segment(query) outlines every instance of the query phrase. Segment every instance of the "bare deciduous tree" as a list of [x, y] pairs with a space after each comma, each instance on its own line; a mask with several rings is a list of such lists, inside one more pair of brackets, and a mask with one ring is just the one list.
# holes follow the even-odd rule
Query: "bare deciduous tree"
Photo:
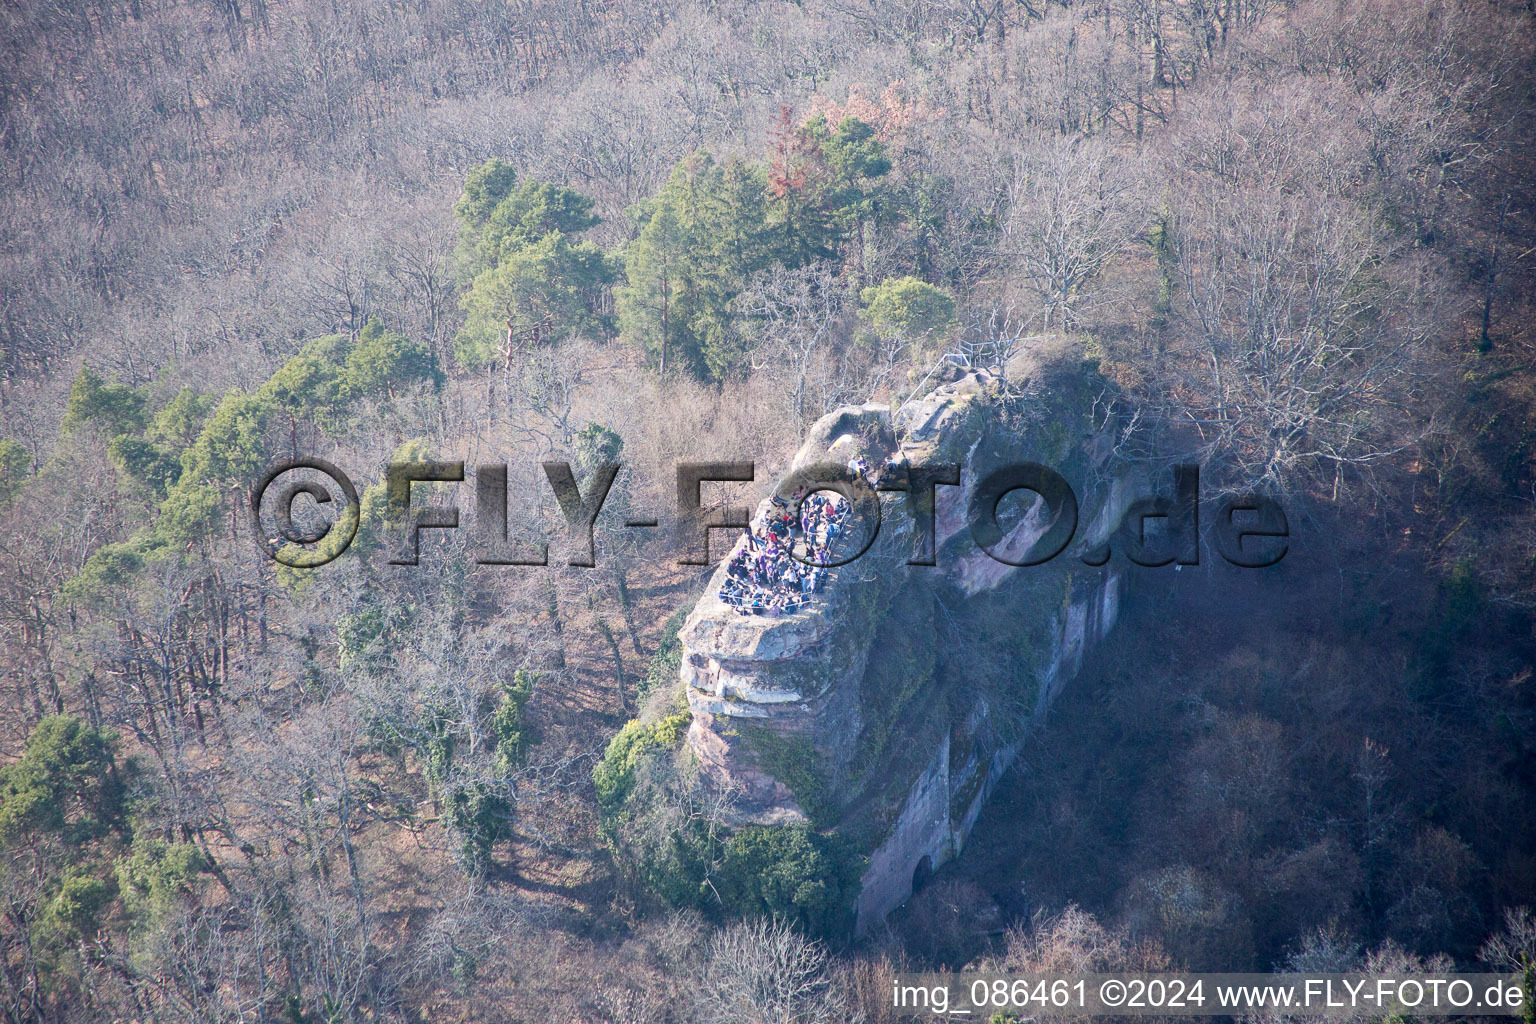
[[1040, 136], [1014, 153], [1014, 177], [999, 247], [1006, 264], [1036, 300], [1045, 329], [1066, 330], [1078, 325], [1087, 307], [1102, 302], [1104, 296], [1083, 290], [1117, 256], [1129, 247], [1138, 224], [1135, 180], [1130, 157], [1099, 138]]
[[788, 925], [780, 921], [759, 920], [733, 925], [716, 934], [710, 943], [705, 972], [698, 998], [701, 1019], [708, 1024], [853, 1024], [838, 981], [829, 971], [829, 958], [825, 947], [798, 934]]
[[1284, 489], [1336, 476], [1344, 466], [1365, 467], [1416, 443], [1422, 432], [1404, 418], [1428, 378], [1424, 347], [1432, 318], [1420, 318], [1403, 291], [1412, 280], [1390, 285], [1381, 270], [1393, 244], [1379, 224], [1342, 203], [1317, 196], [1287, 196], [1258, 191], [1214, 192], [1181, 204], [1176, 228], [1183, 342], [1189, 346], [1184, 377], [1170, 383], [1178, 415], [1191, 423], [1200, 437], [1199, 455], [1212, 465], [1225, 466], [1231, 487]]
[[802, 424], [843, 403], [870, 399], [890, 382], [907, 345], [901, 338], [855, 340], [853, 311], [847, 284], [832, 261], [823, 261], [793, 270], [777, 267], [758, 274], [734, 302], [736, 309], [752, 319], [748, 329], [756, 333], [752, 369], [779, 382], [789, 395], [795, 422]]

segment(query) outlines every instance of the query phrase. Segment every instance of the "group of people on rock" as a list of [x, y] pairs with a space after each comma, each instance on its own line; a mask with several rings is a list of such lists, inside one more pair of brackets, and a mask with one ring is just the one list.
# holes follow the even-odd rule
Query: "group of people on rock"
[[[796, 612], [827, 583], [833, 545], [842, 532], [850, 506], [843, 498], [828, 498], [821, 493], [795, 493], [800, 507], [799, 522], [790, 509], [792, 504], [777, 496], [762, 526], [754, 525], [747, 538], [747, 545], [732, 554], [719, 598], [743, 614], [779, 615]], [[791, 556], [797, 543], [803, 544], [802, 562]]]
[[[747, 536], [747, 545], [732, 554], [719, 598], [742, 614], [776, 615], [794, 613], [826, 585], [835, 542], [843, 535], [851, 506], [847, 499], [798, 489], [791, 502], [775, 494], [770, 511], [761, 525], [754, 524]], [[865, 456], [856, 452], [847, 465], [849, 474], [873, 486], [878, 480]], [[905, 462], [897, 452], [887, 458], [878, 479], [898, 477], [905, 473]], [[801, 560], [792, 556], [798, 543], [802, 547]], [[799, 504], [798, 523], [791, 508]]]

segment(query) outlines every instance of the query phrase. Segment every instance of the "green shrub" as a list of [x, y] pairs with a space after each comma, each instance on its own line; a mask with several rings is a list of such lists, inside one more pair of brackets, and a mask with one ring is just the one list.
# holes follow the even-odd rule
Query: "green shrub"
[[69, 715], [56, 715], [43, 718], [28, 736], [22, 758], [0, 769], [0, 844], [41, 834], [54, 834], [73, 846], [104, 835], [110, 830], [123, 828], [125, 791], [115, 760], [116, 734], [96, 729]]
[[734, 832], [725, 845], [723, 860], [712, 881], [726, 911], [734, 916], [770, 916], [791, 921], [813, 935], [836, 935], [846, 929], [857, 882], [857, 860], [836, 836], [825, 834], [806, 826], [747, 826]]
[[8, 439], [0, 439], [0, 504], [8, 502], [20, 491], [28, 479], [32, 458], [26, 448], [16, 441]]
[[459, 276], [470, 286], [461, 300], [467, 318], [455, 341], [455, 356], [467, 367], [480, 368], [500, 359], [509, 320], [530, 333], [547, 320], [549, 325], [539, 342], [558, 340], [571, 333], [606, 333], [610, 321], [597, 298], [614, 281], [616, 264], [594, 244], [576, 237], [600, 222], [592, 212], [594, 200], [563, 186], [527, 179], [518, 184], [510, 166], [493, 160], [471, 171], [455, 211], [461, 227], [457, 255]]
[[354, 611], [343, 615], [337, 620], [338, 663], [343, 672], [355, 669], [368, 670], [382, 670], [387, 663], [392, 639], [390, 633], [401, 624], [403, 609], [397, 605], [386, 606], [379, 601], [365, 599], [357, 604]]
[[574, 438], [574, 448], [578, 466], [585, 473], [591, 472], [598, 464], [617, 462], [623, 450], [623, 441], [620, 435], [611, 429], [600, 424], [593, 422], [584, 427]]
[[510, 194], [516, 185], [515, 168], [498, 159], [492, 159], [471, 170], [466, 179], [464, 190], [454, 208], [455, 217], [460, 222], [460, 237], [457, 256], [466, 283], [485, 267], [475, 265], [475, 254], [480, 242], [481, 234], [492, 213]]
[[491, 720], [491, 726], [496, 745], [496, 771], [505, 777], [524, 764], [527, 750], [531, 740], [525, 720], [525, 707], [538, 681], [538, 675], [519, 668], [515, 673], [513, 682], [503, 687], [503, 693]]
[[876, 286], [864, 288], [859, 295], [863, 308], [861, 314], [882, 336], [915, 340], [926, 340], [946, 332], [955, 326], [955, 300], [944, 291], [913, 276], [885, 279]]
[[714, 918], [772, 916], [790, 920], [814, 935], [842, 935], [850, 923], [850, 911], [861, 861], [841, 838], [807, 826], [749, 826], [732, 831], [719, 817], [704, 811], [708, 804], [701, 779], [678, 758], [669, 756], [681, 743], [691, 716], [684, 712], [654, 723], [631, 721], [615, 737], [593, 774], [604, 815], [602, 832], [621, 872], [640, 894], [673, 908], [693, 908]]
[[616, 810], [629, 795], [634, 785], [636, 770], [644, 758], [652, 752], [675, 749], [680, 745], [691, 720], [691, 712], [684, 711], [652, 723], [633, 720], [625, 724], [610, 742], [600, 763], [594, 768], [593, 777], [600, 805], [606, 810]]
[[112, 876], [99, 874], [87, 865], [74, 865], [63, 870], [52, 898], [44, 907], [39, 921], [41, 937], [53, 944], [64, 945], [94, 938], [101, 927], [107, 909], [118, 894]]
[[664, 625], [658, 647], [649, 664], [646, 674], [639, 684], [638, 699], [643, 702], [648, 695], [658, 688], [676, 686], [679, 682], [683, 645], [677, 634], [694, 606], [691, 602], [673, 612]]
[[163, 499], [181, 474], [181, 465], [178, 453], [167, 450], [151, 442], [129, 435], [121, 435], [109, 441], [108, 454], [119, 470], [146, 487], [155, 495]]
[[786, 114], [763, 161], [729, 159], [719, 162], [707, 152], [697, 152], [681, 160], [655, 196], [630, 208], [638, 235], [623, 248], [624, 283], [613, 292], [621, 336], [666, 368], [683, 367], [702, 379], [718, 382], [745, 370], [751, 363], [751, 342], [733, 302], [756, 274], [777, 265], [793, 271], [821, 260], [839, 259], [849, 247], [862, 244], [865, 227], [893, 219], [903, 196], [890, 182], [891, 159], [874, 126], [849, 116], [833, 127], [820, 115], [798, 125]]
[[95, 551], [76, 574], [64, 584], [60, 594], [68, 601], [95, 608], [110, 607], [118, 598], [117, 589], [131, 586], [145, 566], [167, 555], [166, 546], [147, 530], [124, 542], [104, 545]]
[[72, 385], [62, 429], [68, 434], [88, 422], [98, 424], [111, 436], [143, 430], [145, 424], [145, 396], [135, 389], [115, 382], [108, 382], [83, 364]]
[[182, 473], [181, 455], [196, 441], [215, 402], [212, 396], [200, 395], [190, 387], [184, 387], [173, 399], [157, 412], [141, 436], [122, 434], [109, 441], [108, 453], [120, 470], [163, 500]]
[[413, 722], [404, 728], [381, 719], [369, 726], [385, 749], [413, 749], [422, 763], [435, 800], [442, 801], [445, 826], [457, 843], [459, 864], [470, 875], [481, 876], [489, 866], [494, 845], [510, 836], [516, 808], [516, 794], [512, 777], [523, 764], [532, 739], [524, 720], [524, 708], [538, 681], [537, 674], [518, 669], [512, 683], [503, 686], [494, 709], [490, 709], [488, 734], [478, 738], [491, 740], [494, 749], [490, 765], [467, 763], [462, 751], [468, 748], [468, 725], [449, 705], [435, 699], [428, 702]]
[[494, 364], [502, 355], [508, 318], [523, 331], [533, 331], [537, 325], [548, 322], [548, 330], [540, 328], [539, 344], [561, 340], [573, 334], [600, 334], [608, 331], [607, 316], [592, 297], [601, 294], [614, 278], [614, 265], [602, 251], [589, 241], [573, 241], [560, 231], [552, 231], [537, 240], [514, 246], [509, 238], [499, 261], [479, 274], [461, 300], [466, 323], [455, 339], [455, 355], [466, 367], [479, 368]]
[[393, 395], [396, 391], [418, 383], [430, 383], [435, 387], [441, 387], [443, 375], [432, 353], [426, 346], [383, 328], [377, 320], [372, 320], [359, 334], [357, 341], [346, 357], [341, 376], [345, 397], [358, 397], [384, 394]]
[[193, 891], [199, 875], [208, 868], [207, 860], [195, 845], [188, 843], [170, 843], [157, 839], [136, 839], [128, 856], [118, 860], [115, 866], [116, 889], [122, 898], [124, 909], [130, 917], [139, 922], [155, 921], [169, 914], [180, 897]]

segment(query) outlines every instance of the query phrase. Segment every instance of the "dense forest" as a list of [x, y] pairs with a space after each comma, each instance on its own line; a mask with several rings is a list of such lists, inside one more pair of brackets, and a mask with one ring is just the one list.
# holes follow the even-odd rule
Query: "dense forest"
[[[0, 667], [0, 1011], [7, 1022], [893, 1021], [883, 977], [899, 968], [1528, 971], [1536, 956], [1536, 5], [1511, 0], [843, 0], [776, 2], [153, 0], [75, 4], [23, 0], [0, 6]], [[752, 460], [757, 483], [712, 484], [711, 502], [758, 501], [816, 418], [844, 403], [903, 403], [973, 367], [996, 370], [1034, 350], [1068, 351], [1114, 387], [1126, 459], [1199, 463], [1207, 492], [1274, 494], [1292, 517], [1292, 554], [1272, 571], [1144, 569], [1123, 622], [1027, 747], [965, 848], [875, 934], [855, 938], [836, 912], [859, 868], [815, 829], [735, 831], [680, 753], [679, 627], [711, 570], [684, 563], [681, 533], [625, 530], [624, 512], [673, 508], [678, 460]], [[548, 565], [478, 564], [469, 529], [423, 534], [418, 566], [391, 563], [388, 462], [507, 463], [513, 517]], [[250, 490], [272, 464], [302, 455], [345, 466], [360, 490], [352, 549], [322, 569], [279, 566], [249, 516]], [[623, 462], [584, 566], [539, 465], [553, 459], [586, 481], [601, 463]]]

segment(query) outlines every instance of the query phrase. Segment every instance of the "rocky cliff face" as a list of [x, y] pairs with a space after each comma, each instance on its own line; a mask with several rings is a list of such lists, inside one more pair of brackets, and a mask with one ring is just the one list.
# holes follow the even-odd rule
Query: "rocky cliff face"
[[[860, 932], [876, 924], [936, 867], [959, 851], [995, 783], [1007, 769], [1035, 718], [1078, 669], [1084, 652], [1113, 627], [1122, 583], [1112, 567], [1091, 568], [1079, 556], [1105, 542], [1128, 504], [1130, 479], [1112, 460], [1115, 425], [1093, 414], [1105, 384], [1089, 365], [1073, 360], [1040, 368], [1011, 384], [978, 371], [895, 413], [878, 405], [840, 408], [814, 424], [790, 471], [832, 461], [845, 463], [856, 450], [877, 468], [893, 455], [913, 465], [943, 463], [961, 466], [961, 485], [939, 489], [935, 522], [936, 566], [909, 565], [919, 530], [905, 493], [883, 493], [879, 538], [861, 558], [833, 571], [829, 585], [798, 613], [773, 617], [742, 614], [718, 598], [727, 565], [723, 562], [679, 634], [684, 646], [681, 671], [693, 717], [688, 740], [712, 785], [731, 790], [737, 820], [760, 824], [799, 823], [837, 829], [869, 856], [856, 911]], [[1048, 465], [1070, 481], [1080, 505], [1075, 539], [1061, 555], [1044, 565], [1014, 568], [978, 548], [969, 529], [967, 499], [992, 469], [1024, 462]], [[1010, 518], [1009, 501], [1023, 509], [1035, 495], [1021, 490], [1002, 505], [1003, 542], [993, 549], [1016, 560], [1053, 526], [1042, 502]], [[766, 498], [755, 514], [758, 524], [771, 512]]]

